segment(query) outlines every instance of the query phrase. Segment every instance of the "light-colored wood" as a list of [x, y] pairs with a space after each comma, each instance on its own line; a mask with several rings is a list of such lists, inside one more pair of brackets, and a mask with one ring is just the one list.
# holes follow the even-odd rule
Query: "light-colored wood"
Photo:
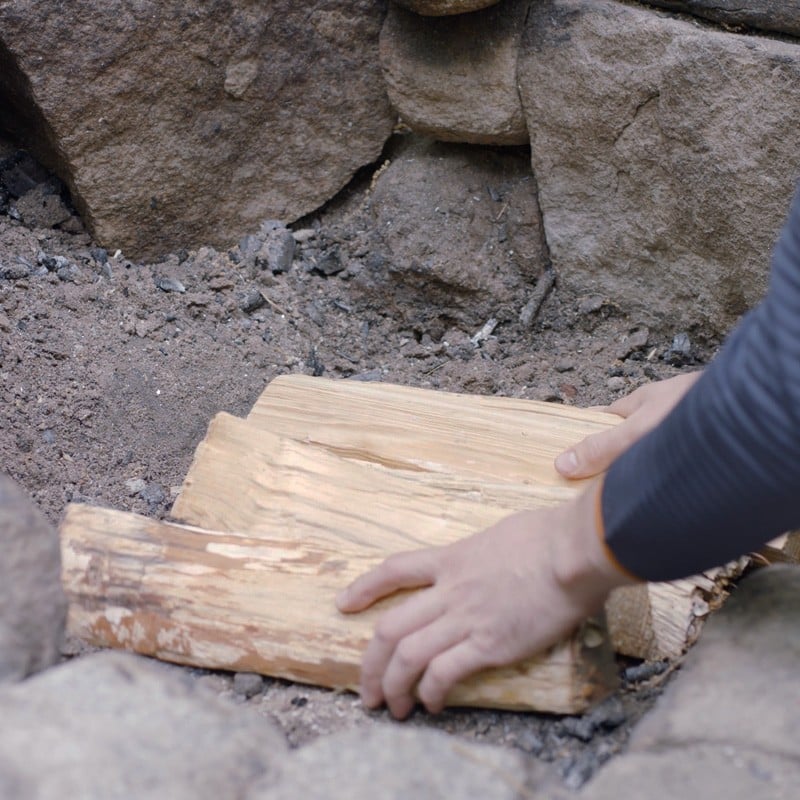
[[[355, 543], [316, 537], [313, 529], [292, 537], [222, 533], [154, 521], [131, 514], [77, 505], [70, 506], [61, 527], [64, 586], [69, 600], [68, 628], [73, 635], [98, 646], [119, 647], [177, 663], [262, 673], [330, 687], [356, 689], [360, 661], [377, 615], [400, 598], [389, 598], [363, 614], [346, 616], [335, 611], [334, 594], [354, 577], [375, 564], [381, 556]], [[457, 686], [448, 699], [449, 704], [577, 713], [608, 693], [617, 681], [610, 650], [600, 628], [590, 626], [542, 656], [511, 668], [486, 671]]]
[[779, 536], [769, 542], [750, 555], [754, 566], [764, 567], [776, 564], [800, 564], [800, 531], [790, 531]]
[[200, 444], [172, 513], [176, 520], [214, 530], [234, 531], [299, 538], [311, 532], [332, 542], [351, 543], [386, 555], [402, 550], [450, 543], [491, 525], [520, 508], [548, 506], [575, 495], [570, 487], [491, 481], [471, 475], [389, 468], [375, 460], [346, 458], [316, 442], [287, 439], [226, 414], [218, 414], [212, 422], [205, 440]]
[[731, 582], [744, 570], [746, 558], [721, 568], [712, 569], [696, 576], [671, 582], [643, 584], [621, 588], [612, 593], [605, 607], [608, 627], [615, 651], [623, 655], [650, 660], [673, 659], [679, 657], [696, 641], [709, 614], [721, 606], [727, 596]]
[[786, 534], [782, 549], [784, 554], [794, 563], [800, 563], [800, 531], [793, 531]]
[[[178, 520], [218, 530], [274, 531], [277, 523], [292, 531], [292, 520], [274, 514], [304, 513], [320, 520], [322, 506], [339, 521], [319, 521], [318, 530], [388, 550], [445, 544], [521, 508], [537, 508], [565, 501], [579, 492], [584, 483], [563, 480], [551, 464], [560, 451], [588, 435], [618, 425], [619, 417], [595, 411], [516, 399], [453, 394], [382, 384], [287, 376], [274, 380], [261, 395], [244, 425], [223, 414], [214, 421], [199, 449], [172, 513]], [[647, 584], [614, 592], [606, 608], [614, 650], [632, 657], [655, 659], [678, 657], [697, 638], [706, 615], [702, 610], [720, 602], [730, 577], [725, 569], [668, 584]], [[389, 543], [385, 529], [375, 537], [374, 519], [392, 520], [396, 538]], [[466, 526], [453, 522], [452, 498], [462, 499]], [[353, 509], [370, 509], [370, 514], [352, 518]]]
[[307, 441], [356, 460], [372, 460], [397, 470], [436, 472], [482, 477], [494, 482], [504, 481], [565, 488], [573, 492], [584, 483], [562, 479], [552, 464], [559, 452], [593, 433], [608, 430], [620, 421], [616, 415], [550, 403], [489, 396], [465, 395], [368, 382], [338, 381], [294, 375], [278, 377], [267, 386], [247, 418], [255, 427], [302, 441]]

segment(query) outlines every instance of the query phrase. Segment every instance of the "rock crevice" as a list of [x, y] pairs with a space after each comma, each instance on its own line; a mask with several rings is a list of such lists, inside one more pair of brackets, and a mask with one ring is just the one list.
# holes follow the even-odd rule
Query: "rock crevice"
[[795, 38], [800, 37], [800, 0], [637, 0], [631, 3], [679, 13], [714, 24], [727, 31], [745, 30], [790, 36]]

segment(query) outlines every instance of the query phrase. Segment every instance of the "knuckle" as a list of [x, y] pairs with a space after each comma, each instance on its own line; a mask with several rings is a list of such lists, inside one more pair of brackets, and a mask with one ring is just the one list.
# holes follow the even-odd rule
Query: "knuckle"
[[504, 636], [502, 632], [493, 629], [491, 630], [477, 630], [470, 639], [473, 648], [478, 657], [481, 669], [500, 665], [504, 660], [504, 654], [508, 647], [509, 634]]
[[575, 449], [579, 462], [583, 464], [593, 464], [601, 458], [603, 448], [603, 444], [599, 434], [591, 434], [578, 444]]
[[422, 698], [425, 700], [430, 699], [434, 700], [444, 694], [449, 687], [450, 683], [449, 670], [440, 664], [435, 662], [431, 664], [426, 672], [424, 686], [420, 688], [427, 696]]
[[412, 553], [404, 552], [393, 554], [383, 561], [380, 567], [383, 579], [391, 583], [401, 583], [407, 578], [410, 572], [411, 560], [416, 556]]
[[404, 671], [410, 671], [416, 669], [419, 663], [419, 657], [412, 646], [406, 640], [402, 640], [395, 650], [395, 656], [398, 666]]
[[396, 634], [394, 626], [390, 617], [384, 615], [378, 622], [375, 627], [374, 634], [374, 638], [379, 642], [383, 644], [389, 644], [393, 643], [396, 637]]

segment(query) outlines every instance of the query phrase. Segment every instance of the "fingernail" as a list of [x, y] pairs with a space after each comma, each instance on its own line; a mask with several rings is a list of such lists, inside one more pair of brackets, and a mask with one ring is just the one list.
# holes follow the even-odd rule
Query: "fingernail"
[[578, 466], [578, 462], [576, 454], [573, 450], [567, 450], [559, 455], [555, 461], [556, 470], [565, 475], [570, 475], [576, 473]]
[[341, 610], [347, 606], [348, 595], [348, 591], [345, 589], [338, 593], [335, 599], [335, 603], [338, 609]]

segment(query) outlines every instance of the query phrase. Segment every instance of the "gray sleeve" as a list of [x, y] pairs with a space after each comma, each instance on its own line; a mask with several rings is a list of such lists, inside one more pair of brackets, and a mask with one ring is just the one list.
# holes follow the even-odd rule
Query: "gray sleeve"
[[798, 193], [774, 253], [769, 291], [763, 302], [745, 318], [716, 359], [664, 422], [620, 457], [607, 472], [602, 491], [602, 513], [607, 545], [623, 566], [645, 580], [669, 580], [693, 574], [753, 550], [788, 529], [800, 527], [800, 197]]

